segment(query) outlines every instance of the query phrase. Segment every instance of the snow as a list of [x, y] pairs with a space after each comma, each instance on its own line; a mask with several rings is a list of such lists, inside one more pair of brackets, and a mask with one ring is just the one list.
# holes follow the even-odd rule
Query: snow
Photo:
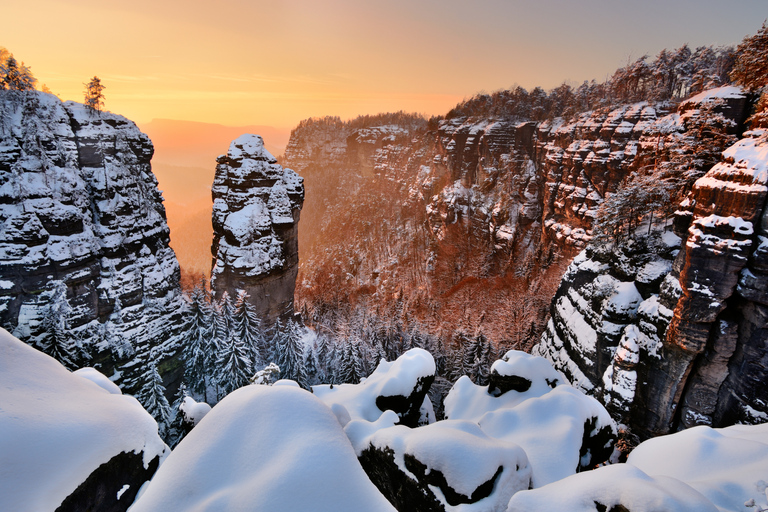
[[381, 361], [376, 369], [369, 377], [359, 384], [323, 385], [313, 386], [313, 393], [331, 408], [336, 404], [342, 405], [352, 419], [362, 419], [369, 422], [375, 422], [384, 413], [376, 405], [376, 399], [381, 396], [385, 397], [396, 396], [408, 397], [412, 394], [419, 381], [434, 375], [436, 370], [434, 360], [431, 354], [425, 350], [418, 348], [414, 348], [404, 353], [394, 362]]
[[718, 99], [740, 99], [745, 97], [743, 90], [737, 86], [725, 86], [706, 90], [696, 95], [691, 97], [684, 101], [684, 104], [699, 104], [712, 101]]
[[261, 136], [253, 134], [243, 134], [231, 142], [227, 155], [234, 159], [241, 159], [245, 157], [250, 158], [257, 158], [272, 162], [277, 161], [274, 157], [264, 146], [263, 140]]
[[580, 463], [580, 452], [585, 432], [585, 422], [592, 418], [597, 418], [597, 429], [606, 426], [615, 431], [613, 422], [605, 409], [593, 398], [568, 385], [561, 385], [542, 396], [527, 400], [512, 408], [501, 407], [491, 410], [477, 420], [481, 428], [489, 436], [517, 444], [522, 447], [527, 455], [533, 471], [533, 486], [538, 487], [559, 480], [575, 473]]
[[184, 415], [185, 419], [193, 425], [197, 425], [202, 418], [211, 411], [211, 406], [204, 402], [197, 402], [192, 397], [186, 396], [179, 407], [179, 411]]
[[407, 469], [404, 458], [405, 454], [411, 455], [427, 467], [426, 472], [439, 471], [444, 475], [448, 485], [460, 494], [469, 497], [482, 484], [492, 479], [500, 467], [504, 468], [497, 480], [491, 495], [475, 503], [450, 507], [437, 487], [428, 487], [448, 510], [471, 512], [504, 510], [509, 499], [514, 493], [529, 487], [531, 472], [525, 452], [516, 444], [488, 437], [475, 422], [446, 420], [414, 429], [403, 426], [394, 426], [376, 431], [373, 435], [363, 440], [364, 447], [371, 445], [382, 450], [392, 449], [396, 463], [401, 471], [415, 479]]
[[625, 510], [634, 511], [695, 512], [717, 512], [716, 508], [703, 496], [691, 487], [673, 478], [661, 476], [652, 477], [630, 464], [614, 464], [590, 471], [582, 472], [540, 488], [520, 492], [514, 495], [508, 505], [507, 512], [544, 512], [557, 511], [580, 512], [596, 512], [596, 503], [606, 506], [603, 510], [612, 510], [614, 506], [623, 505]]
[[0, 328], [0, 461], [0, 510], [53, 510], [95, 470], [121, 452], [142, 453], [145, 467], [156, 457], [164, 458], [167, 448], [157, 433], [157, 424], [134, 397], [115, 393], [105, 381], [88, 370], [75, 376], [52, 358], [26, 345]]
[[73, 374], [86, 379], [94, 383], [111, 394], [121, 395], [122, 393], [121, 389], [106, 376], [94, 368], [88, 367], [84, 367], [73, 372]]
[[745, 501], [752, 500], [763, 508], [768, 507], [768, 498], [765, 492], [765, 482], [768, 478], [768, 424], [751, 426], [737, 425], [716, 430], [703, 425], [672, 434], [651, 439], [640, 444], [629, 456], [628, 462], [653, 477], [672, 477], [686, 483], [710, 500], [720, 511], [742, 511]]
[[372, 484], [358, 462], [354, 451], [332, 412], [316, 397], [304, 390], [286, 386], [245, 386], [228, 395], [187, 435], [166, 460], [144, 492], [131, 508], [131, 512], [161, 511], [246, 510], [357, 512], [362, 511], [394, 511], [394, 509]]
[[528, 391], [520, 392], [511, 390], [497, 397], [488, 394], [488, 388], [475, 385], [466, 376], [459, 379], [454, 385], [445, 400], [445, 416], [452, 420], [465, 420], [477, 422], [483, 431], [489, 436], [521, 446], [527, 455], [533, 471], [533, 486], [541, 486], [574, 473], [578, 469], [586, 420], [597, 418], [597, 429], [607, 427], [616, 430], [606, 410], [594, 399], [571, 387], [560, 373], [553, 369], [550, 363], [543, 358], [511, 350], [505, 356], [506, 361], [498, 361], [492, 366], [505, 375], [516, 375], [529, 379], [532, 383]]

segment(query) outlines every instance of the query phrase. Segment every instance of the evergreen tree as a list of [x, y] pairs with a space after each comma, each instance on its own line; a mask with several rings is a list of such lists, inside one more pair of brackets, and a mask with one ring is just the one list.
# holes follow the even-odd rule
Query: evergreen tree
[[5, 61], [0, 66], [0, 89], [5, 89], [13, 91], [24, 91], [33, 90], [37, 80], [32, 76], [31, 70], [22, 63], [20, 65], [13, 56], [9, 55]]
[[97, 76], [94, 76], [89, 82], [84, 84], [85, 88], [84, 104], [89, 108], [91, 112], [95, 112], [100, 113], [104, 106], [104, 96], [103, 91], [105, 87]]
[[249, 356], [250, 351], [240, 339], [233, 331], [221, 345], [220, 351], [217, 360], [217, 381], [221, 390], [225, 395], [247, 384], [250, 378], [253, 374], [253, 366]]
[[136, 397], [143, 406], [156, 420], [160, 429], [161, 434], [163, 436], [170, 423], [171, 411], [170, 405], [165, 395], [165, 388], [155, 362], [158, 355], [154, 348], [150, 353], [148, 358], [142, 361], [142, 367], [144, 370], [140, 378], [141, 387]]
[[308, 388], [306, 370], [304, 364], [304, 348], [302, 342], [302, 334], [300, 326], [295, 322], [292, 321], [288, 323], [285, 335], [282, 341], [282, 346], [279, 352], [277, 363], [280, 369], [282, 378], [290, 379], [296, 381], [302, 388]]
[[184, 330], [185, 341], [183, 352], [185, 363], [185, 379], [189, 384], [192, 390], [200, 396], [204, 396], [206, 391], [206, 377], [208, 373], [210, 355], [211, 315], [211, 310], [206, 300], [205, 293], [201, 288], [196, 286], [189, 297], [186, 307], [186, 320]]
[[304, 365], [306, 376], [307, 386], [321, 383], [322, 374], [319, 368], [317, 361], [316, 351], [314, 347], [311, 347], [305, 351], [304, 361]]
[[76, 369], [77, 363], [76, 347], [70, 334], [69, 317], [71, 310], [66, 296], [67, 288], [63, 282], [57, 281], [54, 287], [50, 303], [44, 311], [41, 324], [44, 331], [43, 337], [38, 343], [42, 351], [51, 356], [71, 370]]
[[339, 383], [347, 383], [358, 384], [363, 376], [360, 360], [358, 358], [359, 351], [354, 346], [354, 342], [347, 340], [341, 350], [341, 355], [339, 363], [338, 376]]
[[764, 21], [760, 30], [753, 36], [747, 36], [738, 46], [736, 52], [737, 57], [730, 75], [731, 79], [737, 84], [742, 86], [749, 91], [756, 92], [762, 89], [768, 82], [768, 27]]
[[241, 289], [238, 293], [234, 306], [233, 319], [234, 328], [241, 342], [247, 349], [254, 368], [263, 367], [263, 354], [266, 344], [261, 328], [261, 322], [257, 316], [255, 308], [248, 300], [248, 293]]
[[285, 344], [284, 340], [285, 333], [281, 322], [279, 318], [272, 327], [272, 334], [268, 343], [267, 352], [268, 350], [268, 358], [269, 362], [275, 362], [280, 361], [282, 349]]

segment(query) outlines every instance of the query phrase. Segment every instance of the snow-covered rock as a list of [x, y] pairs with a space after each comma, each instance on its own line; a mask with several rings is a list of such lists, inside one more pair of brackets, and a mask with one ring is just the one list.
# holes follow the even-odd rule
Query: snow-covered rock
[[260, 135], [245, 134], [232, 141], [227, 154], [218, 157], [213, 186], [213, 243], [214, 265], [211, 278], [212, 289], [219, 295], [227, 292], [234, 297], [238, 290], [246, 290], [260, 317], [268, 326], [281, 317], [293, 315], [293, 297], [298, 266], [298, 225], [300, 212], [304, 198], [303, 178], [290, 169], [281, 167], [266, 149]]
[[182, 441], [170, 455], [132, 508], [131, 512], [166, 511], [236, 510], [357, 512], [362, 511], [395, 511], [373, 485], [357, 461], [355, 453], [336, 418], [327, 406], [309, 392], [290, 386], [246, 386], [233, 392], [216, 405]]
[[508, 511], [518, 512], [560, 510], [597, 512], [601, 510], [627, 510], [631, 512], [662, 510], [670, 512], [699, 511], [739, 512], [747, 510], [763, 510], [768, 508], [768, 486], [765, 476], [768, 472], [768, 424], [758, 425], [736, 425], [721, 429], [699, 426], [670, 435], [660, 436], [642, 443], [630, 454], [627, 463], [610, 465], [568, 477], [540, 488], [518, 493], [510, 499]]
[[495, 370], [508, 376], [517, 375], [520, 382], [530, 381], [530, 387], [520, 391], [513, 389], [496, 396], [493, 388], [478, 386], [465, 377], [459, 379], [446, 397], [445, 404], [446, 417], [452, 420], [470, 420], [476, 422], [485, 434], [493, 438], [518, 445], [524, 449], [531, 466], [533, 487], [542, 486], [603, 462], [611, 455], [616, 435], [616, 427], [604, 407], [593, 398], [572, 387], [545, 359], [516, 351], [510, 351], [492, 366]]
[[143, 483], [149, 479], [169, 450], [158, 435], [158, 425], [134, 397], [121, 394], [105, 378], [94, 375], [95, 370], [73, 374], [52, 358], [24, 344], [0, 328], [0, 477], [0, 511], [52, 511], [62, 506], [61, 510], [126, 510]]
[[386, 410], [393, 411], [397, 416], [397, 423], [413, 427], [418, 425], [424, 407], [431, 409], [427, 392], [435, 377], [435, 363], [431, 354], [424, 349], [414, 348], [404, 353], [393, 362], [381, 361], [374, 372], [360, 384], [323, 385], [313, 386], [313, 393], [342, 417], [369, 422], [376, 422]]
[[162, 360], [177, 352], [182, 305], [178, 264], [169, 243], [169, 233], [160, 191], [151, 169], [152, 143], [130, 120], [107, 112], [96, 114], [77, 102], [62, 103], [55, 95], [32, 91], [21, 94], [0, 90], [0, 278], [0, 324], [24, 341], [57, 356], [69, 366], [97, 365], [125, 389], [135, 385], [136, 354], [146, 358], [151, 347]]
[[476, 512], [504, 511], [511, 496], [516, 492], [529, 488], [531, 483], [531, 469], [524, 451], [518, 445], [488, 437], [475, 422], [456, 420], [445, 420], [413, 429], [400, 425], [377, 430], [372, 435], [356, 441], [361, 463], [371, 479], [399, 510], [427, 510]]

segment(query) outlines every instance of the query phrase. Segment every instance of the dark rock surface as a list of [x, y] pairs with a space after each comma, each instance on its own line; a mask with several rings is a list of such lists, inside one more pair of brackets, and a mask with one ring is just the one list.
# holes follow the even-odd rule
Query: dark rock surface
[[78, 512], [82, 511], [101, 512], [125, 512], [133, 502], [141, 486], [153, 476], [159, 464], [159, 458], [155, 457], [145, 468], [143, 461], [143, 454], [129, 453], [122, 452], [97, 468], [73, 493], [68, 496], [56, 510], [56, 512]]
[[211, 282], [212, 288], [218, 297], [227, 292], [234, 298], [239, 290], [246, 290], [261, 319], [267, 325], [271, 325], [279, 318], [292, 316], [295, 284], [298, 267], [298, 225], [300, 212], [304, 198], [303, 179], [290, 169], [281, 167], [273, 156], [265, 149], [261, 136], [246, 134], [233, 141], [227, 154], [219, 157], [212, 190], [214, 236], [212, 245], [213, 263]]

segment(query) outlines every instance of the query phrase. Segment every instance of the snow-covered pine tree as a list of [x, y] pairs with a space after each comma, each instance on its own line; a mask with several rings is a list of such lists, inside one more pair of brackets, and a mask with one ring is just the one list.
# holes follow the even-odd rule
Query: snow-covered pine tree
[[262, 367], [264, 365], [262, 352], [266, 346], [266, 342], [261, 329], [261, 322], [257, 315], [255, 308], [249, 301], [247, 292], [244, 290], [239, 290], [234, 306], [233, 318], [235, 331], [239, 337], [244, 346], [248, 349], [250, 358], [254, 369]]
[[337, 376], [340, 383], [350, 383], [355, 384], [359, 383], [363, 375], [360, 361], [357, 356], [359, 351], [353, 346], [354, 342], [347, 340], [341, 349], [341, 354]]
[[245, 345], [235, 332], [231, 332], [227, 339], [222, 342], [217, 360], [217, 380], [220, 390], [225, 395], [247, 384], [250, 378], [253, 374], [253, 365], [250, 358], [250, 350]]
[[267, 361], [272, 362], [276, 362], [280, 359], [282, 350], [285, 344], [284, 339], [286, 335], [280, 319], [278, 319], [272, 327], [270, 339], [269, 338], [267, 349]]
[[66, 286], [61, 280], [54, 283], [51, 301], [44, 311], [41, 325], [44, 331], [42, 338], [38, 341], [38, 345], [41, 350], [54, 358], [70, 370], [77, 369], [77, 348], [71, 336], [69, 322], [69, 317], [71, 310], [66, 296], [67, 290]]
[[306, 375], [306, 379], [308, 386], [319, 384], [322, 382], [323, 375], [317, 362], [316, 349], [314, 346], [309, 348], [305, 351], [304, 360], [304, 366]]
[[210, 354], [210, 340], [212, 324], [212, 313], [204, 292], [201, 288], [196, 286], [187, 300], [186, 309], [186, 320], [184, 329], [185, 337], [183, 352], [183, 357], [185, 361], [185, 380], [189, 385], [192, 391], [199, 396], [205, 396], [206, 391]]
[[293, 321], [289, 321], [287, 326], [277, 362], [280, 369], [282, 378], [294, 380], [303, 388], [308, 388], [307, 375], [304, 363], [304, 347], [302, 341], [303, 334], [299, 325]]
[[136, 397], [144, 407], [155, 419], [158, 423], [161, 434], [163, 436], [170, 423], [171, 412], [170, 405], [165, 395], [166, 388], [163, 384], [162, 379], [157, 369], [156, 362], [158, 355], [154, 348], [147, 358], [141, 358], [141, 368], [145, 369], [140, 378], [140, 389]]

